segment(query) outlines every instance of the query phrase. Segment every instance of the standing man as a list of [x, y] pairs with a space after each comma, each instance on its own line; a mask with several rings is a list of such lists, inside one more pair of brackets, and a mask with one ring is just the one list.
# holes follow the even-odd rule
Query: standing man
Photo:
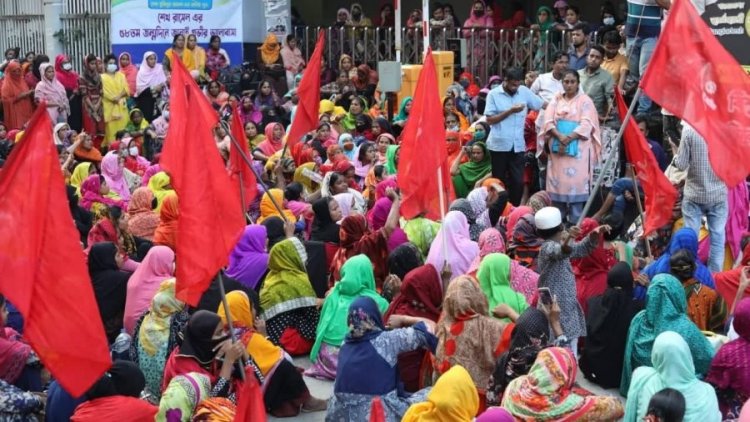
[[510, 202], [515, 206], [519, 206], [523, 191], [523, 175], [525, 164], [525, 154], [526, 148], [524, 136], [525, 119], [528, 110], [540, 110], [543, 104], [543, 100], [531, 92], [527, 87], [523, 86], [524, 78], [523, 69], [516, 67], [505, 70], [505, 78], [502, 85], [490, 91], [487, 98], [487, 104], [485, 110], [486, 121], [492, 127], [487, 142], [487, 146], [490, 152], [492, 164], [492, 175], [502, 181], [509, 193]]
[[[625, 30], [627, 50], [627, 55], [629, 59], [629, 71], [638, 81], [643, 76], [655, 48], [661, 30], [662, 8], [668, 8], [670, 0], [627, 0], [627, 14]], [[652, 100], [642, 93], [640, 97], [637, 110], [638, 114], [648, 113], [652, 106]]]
[[728, 189], [724, 182], [718, 178], [711, 166], [708, 155], [708, 149], [704, 139], [690, 126], [683, 123], [682, 135], [679, 148], [672, 143], [672, 149], [677, 152], [673, 160], [675, 167], [680, 170], [687, 170], [682, 209], [685, 226], [699, 232], [703, 214], [707, 217], [710, 241], [710, 248], [708, 266], [712, 272], [720, 272], [723, 268], [725, 240], [725, 228], [728, 217]]
[[623, 40], [615, 29], [604, 34], [603, 39], [603, 44], [605, 52], [605, 56], [603, 61], [601, 67], [610, 73], [617, 87], [623, 95], [629, 69], [628, 61], [626, 57], [619, 53], [620, 46]]
[[583, 69], [586, 65], [589, 49], [587, 40], [588, 34], [588, 29], [586, 24], [579, 22], [573, 28], [571, 34], [571, 45], [568, 52], [569, 60], [569, 68], [576, 71]]
[[592, 100], [596, 108], [599, 118], [601, 124], [607, 119], [614, 95], [614, 82], [612, 77], [609, 72], [600, 67], [604, 59], [604, 48], [598, 45], [593, 45], [590, 50], [585, 68], [578, 71], [580, 77], [582, 89]]

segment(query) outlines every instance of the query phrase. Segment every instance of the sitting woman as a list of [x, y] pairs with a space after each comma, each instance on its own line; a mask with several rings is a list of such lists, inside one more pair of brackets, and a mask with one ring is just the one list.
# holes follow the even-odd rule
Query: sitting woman
[[703, 334], [687, 316], [687, 303], [684, 290], [678, 280], [669, 274], [658, 274], [652, 281], [647, 291], [646, 307], [633, 318], [628, 333], [620, 388], [620, 392], [624, 397], [628, 393], [634, 368], [641, 366], [653, 366], [651, 355], [655, 339], [660, 334], [666, 331], [672, 331], [680, 333], [690, 347], [696, 374], [704, 375], [708, 372], [711, 361], [714, 355], [714, 349]]
[[114, 420], [120, 418], [133, 421], [140, 420], [153, 420], [159, 408], [139, 398], [145, 385], [144, 375], [134, 363], [122, 360], [114, 361], [111, 368], [89, 390], [86, 394], [87, 400], [78, 406], [70, 420], [77, 422], [92, 422], [104, 420]]
[[176, 252], [176, 240], [178, 228], [179, 206], [179, 202], [176, 193], [166, 195], [163, 201], [163, 205], [159, 213], [160, 219], [159, 225], [155, 231], [153, 239], [153, 244], [167, 246]]
[[[338, 367], [333, 396], [330, 402], [325, 420], [335, 420], [360, 421], [369, 419], [372, 400], [378, 396], [382, 404], [385, 421], [399, 421], [411, 404], [425, 401], [427, 392], [423, 390], [408, 397], [400, 390], [397, 364], [399, 354], [423, 348], [434, 350], [436, 339], [432, 332], [434, 327], [431, 321], [401, 316], [392, 316], [389, 326], [395, 329], [387, 331], [382, 319], [380, 310], [374, 300], [368, 297], [359, 297], [351, 304], [348, 314], [348, 323], [349, 331], [339, 353]], [[412, 325], [409, 329], [399, 327]]]
[[310, 282], [306, 269], [307, 255], [305, 248], [301, 241], [293, 236], [294, 230], [293, 224], [287, 223], [284, 228], [287, 239], [280, 242], [271, 248], [269, 256], [269, 270], [260, 292], [261, 305], [269, 339], [292, 355], [308, 354], [315, 338], [315, 332], [319, 319], [318, 300]]
[[135, 108], [130, 111], [128, 124], [125, 129], [135, 141], [136, 146], [137, 145], [139, 154], [153, 157], [154, 151], [152, 144], [157, 135], [156, 133], [145, 118], [143, 112], [139, 109]]
[[453, 367], [439, 378], [427, 396], [424, 402], [413, 404], [404, 416], [401, 422], [440, 421], [465, 422], [472, 422], [479, 411], [479, 402], [475, 386], [469, 373], [462, 367], [457, 365]]
[[480, 287], [487, 297], [490, 309], [493, 309], [502, 304], [508, 305], [519, 316], [528, 306], [525, 297], [511, 288], [510, 283], [510, 276], [511, 260], [507, 255], [499, 253], [494, 253], [486, 256], [480, 265], [477, 275]]
[[79, 204], [82, 208], [92, 213], [94, 223], [108, 216], [109, 207], [114, 207], [125, 208], [125, 204], [117, 195], [110, 194], [110, 190], [103, 176], [96, 174], [92, 174], [85, 179], [81, 185], [80, 193], [81, 192]]
[[534, 215], [529, 213], [521, 217], [518, 221], [512, 232], [508, 236], [510, 240], [509, 244], [508, 255], [523, 266], [534, 271], [537, 271], [537, 260], [542, 244], [545, 241], [537, 235]]
[[[269, 414], [275, 417], [293, 417], [298, 415], [301, 411], [306, 413], [325, 410], [326, 402], [312, 396], [300, 373], [291, 361], [287, 360], [283, 349], [273, 344], [265, 337], [263, 321], [255, 318], [255, 313], [246, 293], [237, 290], [227, 293], [226, 298], [232, 319], [236, 337], [245, 345], [248, 354], [256, 364], [264, 379], [263, 386], [265, 407]], [[220, 304], [217, 312], [226, 326], [227, 323], [226, 314], [223, 304]]]
[[152, 300], [147, 312], [139, 318], [134, 328], [130, 352], [130, 359], [138, 365], [144, 374], [146, 381], [146, 391], [157, 399], [161, 396], [162, 387], [163, 370], [168, 357], [178, 344], [178, 339], [190, 317], [186, 305], [175, 297], [176, 279], [169, 279], [162, 282]]
[[339, 351], [348, 330], [347, 326], [346, 317], [350, 306], [355, 299], [362, 296], [372, 298], [376, 303], [381, 314], [388, 308], [388, 302], [378, 294], [375, 288], [375, 282], [372, 263], [367, 256], [361, 254], [348, 259], [341, 269], [342, 278], [334, 286], [325, 299], [321, 312], [321, 317], [317, 328], [316, 337], [310, 356], [313, 366], [305, 372], [305, 375], [318, 378], [334, 380], [336, 375]]
[[[0, 347], [3, 357], [0, 361], [0, 380], [7, 382], [25, 391], [43, 391], [41, 375], [42, 366], [39, 358], [30, 345], [25, 342], [17, 331], [7, 325], [7, 317], [8, 313], [7, 304], [4, 296], [0, 294]], [[3, 416], [7, 414], [0, 411]]]
[[156, 245], [150, 249], [141, 263], [128, 281], [127, 297], [125, 306], [124, 321], [124, 327], [127, 333], [132, 336], [137, 322], [149, 306], [163, 281], [174, 277], [175, 267], [175, 254], [171, 249], [165, 246]]
[[156, 421], [185, 422], [189, 422], [196, 411], [198, 405], [206, 399], [210, 397], [211, 385], [209, 377], [203, 374], [195, 372], [177, 376], [173, 378], [166, 389], [161, 396], [159, 403], [159, 410], [156, 417]]
[[[455, 365], [460, 365], [467, 369], [479, 390], [481, 406], [484, 409], [485, 397], [484, 387], [488, 385], [489, 380], [499, 356], [508, 349], [512, 331], [514, 324], [506, 324], [490, 316], [490, 312], [487, 299], [476, 281], [468, 276], [460, 276], [449, 283], [443, 303], [443, 313], [436, 330], [439, 341], [434, 361], [437, 374], [443, 374]], [[493, 315], [499, 318], [507, 316], [508, 306], [501, 306], [491, 311]]]
[[153, 210], [152, 206], [154, 199], [153, 193], [146, 187], [140, 187], [134, 191], [128, 204], [128, 231], [134, 236], [140, 237], [146, 240], [151, 241], [159, 224], [159, 215]]
[[[437, 323], [440, 316], [440, 309], [442, 305], [442, 286], [436, 270], [432, 265], [428, 264], [418, 267], [408, 272], [400, 285], [399, 292], [391, 303], [384, 316], [387, 322], [393, 314], [427, 319]], [[399, 354], [398, 365], [401, 379], [407, 392], [415, 392], [429, 383], [421, 377], [426, 351], [421, 350]], [[413, 244], [405, 244], [406, 247], [415, 248]]]
[[750, 343], [750, 299], [746, 298], [741, 300], [734, 310], [734, 317], [732, 325], [739, 337], [724, 345], [719, 349], [712, 362], [706, 381], [715, 387], [724, 420], [731, 419], [739, 415], [741, 407], [750, 397]]
[[148, 180], [147, 185], [153, 194], [157, 202], [154, 212], [159, 213], [165, 198], [169, 195], [175, 193], [171, 185], [171, 181], [169, 176], [166, 172], [160, 171], [156, 173]]
[[553, 347], [540, 351], [528, 374], [517, 378], [508, 385], [501, 405], [510, 412], [518, 420], [592, 421], [616, 421], [623, 416], [623, 406], [618, 397], [606, 396], [583, 395], [573, 389], [578, 365], [573, 354], [568, 348]]
[[[473, 188], [491, 174], [492, 167], [489, 152], [486, 146], [483, 142], [475, 142], [469, 149], [463, 148], [458, 156], [453, 162], [451, 168], [451, 172], [455, 193], [457, 198], [465, 198]], [[465, 161], [466, 155], [470, 155], [470, 161], [460, 164]]]
[[88, 268], [101, 318], [109, 344], [113, 343], [123, 327], [123, 320], [124, 310], [127, 293], [127, 283], [132, 273], [121, 270], [123, 261], [122, 256], [113, 242], [102, 242], [92, 246], [88, 256]]
[[266, 162], [276, 153], [283, 150], [284, 144], [284, 140], [285, 132], [283, 126], [279, 123], [271, 123], [265, 126], [265, 139], [261, 142], [258, 145], [252, 152], [253, 158], [259, 161]]
[[581, 353], [579, 364], [582, 372], [587, 379], [605, 388], [618, 388], [621, 382], [622, 368], [628, 331], [633, 318], [644, 306], [643, 302], [632, 298], [634, 279], [631, 269], [627, 263], [619, 261], [609, 272], [607, 276], [607, 290], [601, 295], [595, 296], [588, 301], [589, 312], [586, 318], [586, 346]]
[[129, 233], [128, 228], [128, 216], [118, 207], [109, 207], [106, 218], [101, 219], [91, 230], [88, 235], [87, 242], [88, 247], [86, 250], [87, 254], [94, 244], [102, 242], [112, 242], [116, 245], [124, 260], [122, 267], [124, 270], [133, 272], [139, 267], [139, 263], [144, 259], [152, 243], [143, 239], [136, 237]]
[[446, 281], [466, 273], [471, 263], [479, 254], [478, 244], [470, 239], [469, 224], [464, 214], [457, 211], [451, 211], [446, 214], [442, 225], [430, 248], [425, 262], [433, 265], [441, 274]]
[[235, 279], [245, 286], [252, 289], [256, 289], [260, 286], [268, 268], [269, 254], [267, 253], [266, 246], [268, 237], [266, 227], [261, 224], [253, 224], [245, 227], [243, 234], [233, 250], [229, 258], [229, 265], [226, 271], [226, 275]]
[[720, 295], [713, 289], [702, 284], [695, 279], [693, 275], [696, 269], [696, 259], [688, 249], [681, 249], [671, 255], [670, 260], [671, 273], [681, 282], [686, 293], [687, 305], [687, 315], [701, 331], [723, 332], [727, 314], [727, 308], [726, 303]]
[[636, 369], [633, 375], [628, 394], [624, 420], [633, 422], [643, 420], [647, 414], [649, 403], [653, 395], [665, 388], [671, 388], [680, 392], [684, 397], [686, 405], [684, 421], [718, 421], [722, 420], [717, 398], [714, 388], [710, 384], [701, 381], [695, 376], [696, 371], [688, 344], [677, 332], [665, 331], [657, 336], [653, 344], [651, 355], [653, 366], [642, 366]]

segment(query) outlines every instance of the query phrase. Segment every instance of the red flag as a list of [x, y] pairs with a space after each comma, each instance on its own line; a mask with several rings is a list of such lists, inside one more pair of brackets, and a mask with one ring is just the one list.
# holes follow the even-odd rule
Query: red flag
[[[236, 191], [243, 190], [244, 202], [241, 209], [245, 211], [255, 198], [258, 192], [256, 178], [254, 172], [243, 159], [241, 153], [233, 143], [230, 147], [229, 160], [229, 168], [230, 176], [234, 184]], [[244, 127], [238, 112], [235, 111], [232, 115], [231, 130], [232, 136], [237, 140], [244, 155], [249, 158], [250, 154], [244, 132]]]
[[300, 141], [301, 137], [316, 128], [319, 122], [320, 87], [321, 63], [325, 45], [325, 34], [324, 30], [320, 30], [315, 48], [301, 79], [298, 91], [299, 100], [291, 127], [287, 137], [287, 147], [291, 150], [292, 147]]
[[253, 371], [246, 369], [245, 375], [245, 380], [243, 384], [242, 391], [237, 404], [237, 410], [233, 421], [239, 422], [265, 422], [267, 418], [262, 390], [255, 377]]
[[750, 171], [750, 79], [730, 53], [726, 51], [689, 1], [682, 0], [673, 2], [670, 14], [641, 83], [642, 90], [656, 102], [691, 125], [706, 140], [711, 164], [716, 174], [731, 188], [746, 178]]
[[68, 392], [77, 397], [84, 393], [111, 365], [107, 341], [80, 242], [80, 236], [74, 225], [65, 190], [65, 184], [52, 136], [52, 126], [45, 104], [41, 104], [33, 116], [22, 140], [17, 144], [0, 174], [0, 266], [2, 273], [0, 280], [0, 291], [19, 309], [25, 320], [24, 336], [39, 356], [44, 365]]
[[410, 117], [403, 130], [398, 169], [398, 184], [403, 195], [401, 213], [407, 220], [423, 214], [426, 218], [437, 220], [441, 219], [439, 194], [438, 171], [441, 172], [446, 212], [453, 195], [452, 180], [450, 176], [445, 139], [444, 116], [439, 94], [436, 71], [431, 49], [428, 49], [415, 91]]
[[[645, 197], [645, 210], [644, 235], [648, 235], [671, 221], [673, 207], [679, 193], [660, 169], [647, 141], [639, 129], [634, 119], [630, 118], [628, 122], [623, 135], [626, 154], [629, 162], [633, 165]], [[627, 114], [628, 108], [619, 90], [615, 90], [615, 97], [620, 117]]]
[[192, 306], [197, 305], [201, 296], [221, 267], [227, 265], [229, 253], [235, 245], [245, 225], [239, 198], [224, 165], [212, 134], [212, 129], [218, 121], [218, 116], [179, 59], [175, 58], [172, 68], [170, 108], [172, 116], [161, 159], [161, 165], [168, 172], [179, 199], [179, 214], [176, 244], [177, 280], [176, 297]]

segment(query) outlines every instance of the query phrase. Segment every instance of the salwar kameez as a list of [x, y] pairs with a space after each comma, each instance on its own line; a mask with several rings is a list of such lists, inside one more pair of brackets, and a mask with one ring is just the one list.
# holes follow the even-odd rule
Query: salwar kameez
[[[117, 132], [125, 129], [129, 121], [128, 117], [127, 98], [129, 94], [127, 81], [124, 75], [119, 72], [113, 75], [107, 74], [101, 74], [103, 89], [103, 113], [105, 125], [105, 135], [103, 145], [106, 146], [114, 140]], [[114, 100], [123, 94], [127, 96]]]

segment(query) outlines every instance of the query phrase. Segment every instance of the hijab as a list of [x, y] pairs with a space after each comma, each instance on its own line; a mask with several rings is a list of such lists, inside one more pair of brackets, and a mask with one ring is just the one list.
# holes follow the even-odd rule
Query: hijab
[[128, 207], [128, 213], [129, 217], [128, 224], [128, 231], [134, 236], [141, 237], [151, 241], [155, 231], [159, 224], [159, 215], [152, 210], [152, 204], [154, 197], [153, 193], [146, 187], [139, 187], [132, 194]]
[[[21, 65], [16, 61], [11, 61], [6, 67], [4, 74], [3, 82], [1, 90], [2, 90], [2, 97], [7, 100], [13, 100], [21, 93], [29, 91], [29, 87], [23, 77], [24, 76], [14, 76], [13, 71], [21, 67]], [[6, 129], [14, 129], [10, 127]]]
[[88, 162], [84, 162], [77, 164], [71, 175], [69, 184], [76, 189], [76, 194], [79, 198], [81, 195], [81, 186], [83, 182], [90, 176], [92, 163]]
[[471, 204], [467, 199], [459, 198], [452, 203], [450, 207], [450, 211], [457, 211], [462, 213], [466, 218], [469, 225], [469, 229], [470, 239], [475, 242], [478, 241], [479, 235], [488, 227], [483, 224], [476, 222], [477, 216]]
[[162, 395], [159, 404], [159, 411], [155, 420], [163, 421], [182, 420], [189, 419], [194, 413], [199, 403], [210, 397], [211, 387], [211, 380], [205, 375], [198, 372], [190, 372], [173, 378]]
[[183, 330], [182, 335], [182, 342], [180, 345], [179, 356], [192, 358], [202, 365], [209, 365], [214, 361], [216, 354], [214, 348], [229, 336], [218, 339], [213, 339], [217, 327], [222, 323], [220, 317], [215, 313], [203, 310], [199, 310], [192, 315], [188, 323]]
[[510, 285], [510, 274], [511, 260], [507, 255], [499, 253], [493, 253], [486, 256], [480, 264], [477, 276], [480, 286], [487, 297], [489, 302], [489, 308], [493, 309], [501, 304], [505, 304], [511, 307], [515, 311], [520, 314], [528, 307], [525, 297], [521, 294], [514, 291]]
[[425, 262], [431, 264], [441, 273], [446, 262], [450, 267], [452, 278], [466, 273], [471, 263], [479, 253], [478, 245], [470, 239], [469, 230], [469, 225], [464, 214], [457, 211], [450, 211], [446, 215], [442, 225], [433, 242]]
[[54, 66], [49, 63], [42, 63], [40, 67], [41, 78], [35, 89], [35, 98], [42, 98], [46, 101], [64, 105], [68, 104], [67, 94], [64, 86], [55, 78], [51, 81], [47, 79], [45, 75], [46, 69]]
[[[138, 70], [134, 64], [132, 58], [131, 54], [127, 52], [122, 52], [118, 57], [117, 64], [119, 69], [117, 70], [124, 75], [127, 83], [128, 88], [128, 92], [132, 94], [132, 93], [136, 92], [137, 82], [137, 78]], [[129, 64], [126, 66], [122, 66], [121, 61], [124, 56], [127, 56], [129, 60]]]
[[492, 168], [490, 155], [486, 145], [484, 142], [476, 142], [471, 146], [478, 146], [483, 150], [484, 154], [483, 159], [477, 163], [472, 159], [465, 163], [461, 164], [458, 168], [458, 173], [457, 177], [465, 183], [459, 183], [456, 185], [462, 188], [465, 187], [462, 192], [456, 192], [456, 195], [460, 197], [465, 197], [474, 186], [477, 181], [491, 172]]
[[395, 145], [389, 145], [386, 154], [386, 162], [385, 167], [386, 171], [389, 176], [396, 176], [397, 172], [396, 156], [400, 147], [401, 146]]
[[407, 104], [411, 101], [413, 101], [413, 97], [409, 96], [406, 96], [401, 102], [399, 108], [398, 113], [394, 118], [394, 122], [402, 122], [407, 120], [408, 119], [409, 115], [406, 110], [406, 108]]
[[[258, 145], [258, 149], [260, 149], [263, 154], [269, 157], [277, 152], [282, 150], [284, 145], [283, 141], [285, 132], [283, 126], [279, 123], [274, 122], [266, 125], [264, 131], [265, 135], [265, 139]], [[282, 130], [282, 134], [280, 139], [276, 140], [273, 134], [274, 130], [278, 125]]]
[[276, 35], [269, 32], [260, 48], [261, 56], [262, 60], [264, 64], [269, 65], [273, 64], [277, 62], [280, 56], [280, 46]]
[[320, 198], [313, 203], [312, 208], [315, 216], [311, 236], [311, 240], [337, 244], [339, 243], [339, 232], [340, 228], [338, 224], [331, 219], [329, 208], [329, 202], [333, 199], [329, 198]]
[[[144, 316], [137, 334], [139, 349], [146, 353], [138, 356], [142, 360], [152, 357], [158, 357], [159, 365], [163, 366], [169, 352], [167, 348], [170, 340], [173, 317], [185, 308], [186, 304], [177, 299], [175, 295], [176, 280], [172, 277], [161, 282], [158, 289], [151, 300], [148, 311]], [[160, 378], [156, 388], [162, 386]]]
[[79, 88], [79, 75], [75, 71], [71, 70], [66, 70], [62, 68], [63, 62], [68, 61], [67, 55], [59, 54], [55, 59], [55, 77], [65, 89], [69, 91], [73, 91]]
[[289, 221], [294, 222], [297, 220], [292, 211], [289, 210], [284, 207], [284, 191], [280, 189], [274, 188], [263, 194], [260, 205], [260, 216], [256, 222], [260, 224], [267, 218], [276, 216], [281, 217], [282, 215], [277, 208], [276, 205], [278, 205], [283, 213], [284, 218]]
[[161, 63], [155, 63], [154, 67], [148, 66], [147, 61], [148, 57], [153, 56], [157, 56], [155, 52], [151, 51], [144, 52], [143, 58], [137, 73], [135, 85], [135, 96], [138, 97], [146, 90], [161, 84], [166, 84], [166, 76]]
[[119, 253], [116, 245], [111, 242], [101, 242], [92, 245], [88, 257], [88, 268], [99, 310], [101, 316], [103, 321], [107, 321], [121, 313], [125, 306], [127, 291], [127, 284], [131, 274], [120, 270], [115, 260], [115, 255]]
[[[368, 221], [372, 230], [378, 230], [385, 226], [389, 214], [393, 204], [390, 198], [384, 197], [377, 200], [374, 206], [368, 216]], [[388, 240], [388, 250], [393, 251], [399, 246], [409, 241], [405, 232], [400, 227], [396, 227], [391, 234]]]
[[743, 298], [735, 308], [732, 324], [739, 337], [721, 347], [712, 362], [706, 381], [723, 390], [733, 390], [747, 397], [750, 396], [750, 298]]
[[523, 217], [527, 215], [534, 214], [533, 208], [526, 206], [520, 206], [516, 208], [509, 214], [507, 223], [506, 224], [506, 233], [512, 238], [515, 228], [519, 220]]
[[268, 241], [267, 250], [271, 250], [276, 244], [284, 240], [286, 236], [284, 229], [284, 221], [279, 217], [271, 217], [264, 220], [261, 224], [266, 227]]
[[420, 266], [424, 265], [424, 261], [421, 253], [415, 244], [409, 242], [400, 245], [393, 250], [389, 255], [388, 260], [388, 267], [390, 274], [396, 275], [399, 279], [403, 281], [408, 273]]
[[98, 174], [92, 174], [85, 179], [80, 188], [81, 196], [79, 203], [79, 205], [90, 212], [94, 203], [100, 203], [109, 206], [117, 206], [123, 209], [125, 208], [124, 202], [118, 199], [114, 199], [102, 196], [100, 192], [102, 176]]
[[317, 300], [306, 270], [305, 263], [308, 259], [302, 242], [295, 238], [291, 238], [281, 241], [272, 247], [269, 254], [269, 270], [260, 293], [261, 306], [263, 310], [263, 318], [267, 320], [286, 312], [302, 308], [315, 306]]
[[627, 395], [633, 370], [639, 366], [652, 366], [651, 355], [655, 339], [660, 334], [666, 331], [674, 331], [680, 333], [689, 345], [697, 373], [706, 374], [714, 354], [714, 349], [702, 333], [686, 315], [687, 307], [686, 297], [682, 284], [673, 276], [669, 274], [660, 274], [653, 278], [647, 292], [646, 308], [633, 318], [628, 333], [620, 389], [621, 395]]
[[372, 231], [367, 227], [366, 218], [362, 215], [356, 214], [343, 219], [341, 225], [339, 234], [341, 247], [334, 257], [332, 267], [332, 276], [333, 280], [340, 280], [340, 270], [347, 260], [352, 257], [359, 254], [364, 254], [371, 258], [378, 286], [382, 282], [385, 276], [388, 254], [386, 240], [380, 231]]
[[163, 281], [174, 276], [174, 268], [175, 254], [171, 249], [165, 246], [156, 245], [149, 250], [143, 261], [129, 279], [127, 289], [127, 297], [125, 305], [124, 326], [127, 332], [132, 335], [137, 321], [148, 307]]
[[138, 398], [145, 387], [145, 378], [141, 370], [136, 363], [125, 360], [116, 360], [109, 369], [89, 390], [86, 394], [87, 398], [91, 400], [118, 395]]
[[433, 321], [437, 321], [440, 315], [442, 304], [442, 283], [435, 268], [431, 264], [426, 264], [412, 270], [404, 277], [399, 294], [393, 299], [383, 319], [388, 320], [391, 315], [404, 315], [425, 318], [429, 319]]
[[349, 331], [347, 324], [347, 315], [351, 305], [359, 297], [365, 296], [374, 300], [377, 305], [380, 315], [388, 309], [388, 302], [377, 293], [376, 289], [372, 261], [365, 255], [360, 254], [349, 258], [341, 269], [341, 279], [333, 288], [326, 298], [322, 308], [315, 341], [310, 354], [310, 359], [314, 362], [317, 358], [322, 342], [338, 348], [343, 342], [345, 337]]
[[157, 206], [154, 211], [159, 213], [166, 197], [171, 194], [175, 194], [175, 191], [171, 188], [167, 189], [171, 182], [170, 178], [166, 172], [160, 171], [153, 175], [148, 182], [148, 187], [152, 192], [157, 201]]
[[167, 196], [164, 200], [163, 205], [160, 211], [160, 222], [154, 234], [153, 240], [155, 244], [165, 245], [176, 251], [176, 239], [178, 230], [179, 204], [178, 198], [176, 194], [172, 194]]
[[528, 205], [533, 209], [533, 213], [537, 212], [543, 208], [547, 207], [552, 206], [552, 201], [550, 196], [548, 192], [544, 191], [540, 191], [533, 194], [529, 199]]
[[101, 163], [101, 173], [111, 190], [115, 192], [125, 202], [129, 201], [131, 195], [127, 181], [124, 176], [124, 171], [119, 162], [119, 154], [115, 151], [111, 151], [104, 156]]
[[[539, 25], [540, 31], [547, 31], [553, 28], [556, 23], [555, 18], [557, 15], [557, 13], [553, 12], [551, 8], [547, 6], [542, 6], [537, 9], [537, 24]], [[543, 23], [539, 22], [538, 16], [542, 11], [546, 12], [548, 16], [547, 20]]]
[[401, 422], [430, 422], [434, 421], [469, 422], [473, 421], [479, 409], [479, 398], [476, 387], [469, 373], [461, 365], [456, 365], [440, 377], [430, 391], [425, 402], [417, 403], [410, 406]]
[[267, 231], [265, 226], [257, 224], [246, 226], [243, 234], [231, 253], [229, 259], [229, 266], [226, 272], [227, 275], [234, 278], [247, 287], [254, 289], [257, 287], [268, 267], [269, 256], [266, 250]]
[[671, 388], [677, 390], [684, 396], [686, 405], [684, 418], [684, 422], [718, 421], [722, 419], [719, 410], [717, 397], [713, 387], [707, 383], [699, 380], [696, 376], [696, 371], [688, 344], [678, 333], [671, 331], [665, 331], [657, 336], [654, 342], [651, 357], [653, 367], [645, 366], [640, 367], [635, 370], [629, 391], [624, 421], [640, 421], [646, 416], [650, 399], [655, 394], [665, 388]]

